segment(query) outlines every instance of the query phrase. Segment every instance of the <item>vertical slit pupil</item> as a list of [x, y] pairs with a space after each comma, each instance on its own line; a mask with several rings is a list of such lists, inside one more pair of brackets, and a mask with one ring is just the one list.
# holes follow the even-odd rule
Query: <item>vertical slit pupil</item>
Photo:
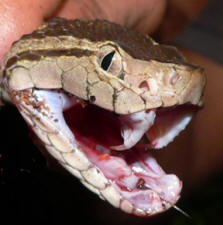
[[111, 52], [104, 57], [101, 63], [102, 70], [103, 69], [107, 71], [112, 61], [112, 59], [115, 53], [115, 51], [113, 51]]

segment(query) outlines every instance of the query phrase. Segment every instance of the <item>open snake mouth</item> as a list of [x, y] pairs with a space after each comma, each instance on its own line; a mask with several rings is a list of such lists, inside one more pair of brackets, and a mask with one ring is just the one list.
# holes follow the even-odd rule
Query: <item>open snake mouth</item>
[[[135, 113], [127, 115], [119, 115], [101, 108], [88, 102], [85, 102], [60, 90], [42, 90], [30, 89], [20, 93], [16, 98], [17, 104], [19, 101], [19, 108], [26, 121], [30, 124], [34, 122], [33, 128], [36, 133], [45, 143], [47, 149], [68, 169], [74, 174], [90, 189], [115, 206], [120, 208], [129, 213], [142, 216], [147, 216], [164, 211], [175, 204], [179, 198], [182, 186], [182, 182], [173, 174], [166, 174], [158, 164], [154, 157], [150, 153], [149, 149], [153, 148], [157, 149], [165, 146], [170, 142], [184, 129], [191, 119], [197, 108], [189, 104], [171, 107], [154, 109]], [[39, 133], [48, 130], [39, 123], [53, 127], [57, 130], [57, 134], [61, 134], [68, 139], [73, 146], [73, 152], [79, 151], [83, 153], [84, 157], [70, 156], [66, 155], [66, 147], [59, 142], [55, 137], [53, 139], [50, 133], [45, 136]], [[62, 154], [59, 155], [52, 152], [52, 146]], [[89, 161], [88, 166], [84, 169], [86, 161]], [[32, 115], [27, 116], [27, 112]], [[97, 169], [92, 172], [92, 168]], [[48, 140], [51, 144], [51, 148], [49, 145]]]
[[[196, 107], [191, 105], [199, 105], [205, 81], [203, 69], [187, 62], [176, 48], [158, 44], [149, 37], [116, 24], [103, 20], [88, 21], [80, 20], [68, 20], [61, 18], [53, 18], [32, 33], [25, 35], [18, 41], [13, 44], [11, 49], [4, 59], [0, 72], [4, 88], [18, 108], [29, 125], [43, 143], [48, 152], [56, 158], [58, 162], [78, 178], [83, 184], [102, 198], [107, 200], [113, 205], [120, 208], [126, 212], [141, 216], [148, 216], [165, 211], [176, 203], [179, 198], [182, 185], [181, 181], [174, 175], [165, 173], [150, 152], [150, 148], [158, 149], [164, 147], [170, 142], [184, 129], [191, 119]], [[131, 112], [135, 113], [124, 115], [118, 115], [113, 112], [127, 113]], [[87, 98], [90, 102], [86, 103], [77, 97]], [[184, 105], [166, 107], [178, 103]], [[114, 112], [103, 109], [97, 106], [101, 106]], [[166, 106], [162, 108], [154, 108], [161, 105]], [[143, 111], [145, 107], [153, 109]], [[190, 101], [192, 104], [182, 104]]]

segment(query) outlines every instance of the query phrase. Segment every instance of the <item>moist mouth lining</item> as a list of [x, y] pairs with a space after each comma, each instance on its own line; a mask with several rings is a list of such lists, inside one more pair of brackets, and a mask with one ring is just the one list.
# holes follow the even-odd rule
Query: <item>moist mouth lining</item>
[[[65, 120], [85, 154], [92, 163], [103, 172], [105, 176], [121, 194], [125, 198], [129, 200], [137, 208], [148, 210], [153, 204], [153, 207], [160, 207], [162, 204], [163, 210], [169, 208], [169, 204], [175, 204], [179, 197], [182, 185], [181, 181], [173, 174], [166, 174], [158, 164], [155, 159], [150, 153], [148, 147], [152, 147], [152, 141], [145, 144], [140, 143], [127, 150], [121, 151], [112, 150], [111, 146], [119, 145], [123, 143], [123, 139], [120, 131], [122, 125], [117, 114], [103, 109], [91, 104], [86, 104], [84, 107], [83, 104], [77, 104], [64, 111], [64, 116]], [[180, 112], [184, 115], [191, 111], [191, 105], [185, 105], [166, 109], [162, 109], [157, 110], [157, 118], [158, 124], [155, 119], [153, 130], [160, 123], [159, 118], [163, 116], [167, 118], [172, 111], [175, 111], [173, 118], [172, 118], [173, 124], [181, 118], [177, 116]], [[151, 134], [146, 135], [151, 138]], [[173, 119], [176, 115], [177, 119]]]
[[[160, 122], [163, 114], [167, 119], [172, 109], [156, 109], [156, 114], [159, 115], [156, 119], [152, 119], [152, 123], [149, 131], [145, 131], [145, 136], [147, 136], [150, 142], [145, 144], [137, 143], [129, 149], [121, 151], [114, 150], [110, 146], [116, 146], [123, 143], [123, 138], [120, 131], [122, 126], [121, 116], [98, 107], [92, 104], [81, 104], [83, 101], [74, 96], [67, 95], [63, 90], [43, 90], [31, 89], [33, 100], [38, 107], [35, 109], [37, 114], [40, 113], [48, 118], [47, 123], [50, 122], [65, 137], [73, 143], [74, 151], [81, 151], [96, 170], [100, 171], [101, 176], [103, 174], [109, 184], [118, 192], [121, 199], [128, 200], [135, 209], [139, 209], [145, 212], [151, 212], [155, 213], [163, 211], [176, 203], [179, 198], [182, 185], [181, 181], [174, 175], [165, 173], [150, 153], [148, 148], [153, 147], [157, 147], [156, 145], [152, 146], [154, 140], [156, 140], [156, 136], [147, 133], [152, 129], [159, 130]], [[184, 123], [172, 136], [165, 141], [165, 145], [173, 139], [185, 126]], [[183, 118], [188, 114], [187, 110], [179, 110], [179, 112], [187, 112], [178, 117]], [[175, 119], [173, 124], [181, 123], [179, 119]], [[167, 129], [160, 129], [159, 135], [162, 132]], [[165, 122], [163, 127], [166, 128]]]

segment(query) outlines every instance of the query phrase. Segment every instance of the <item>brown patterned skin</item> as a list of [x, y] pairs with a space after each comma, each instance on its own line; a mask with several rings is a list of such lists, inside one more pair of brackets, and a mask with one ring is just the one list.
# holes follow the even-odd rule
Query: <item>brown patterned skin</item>
[[189, 65], [194, 66], [195, 65], [190, 65], [176, 48], [172, 46], [161, 45], [157, 45], [149, 36], [132, 30], [117, 24], [104, 20], [84, 21], [86, 20], [68, 20], [61, 18], [53, 18], [48, 21], [48, 23], [41, 28], [28, 35], [24, 35], [22, 39], [27, 39], [31, 38], [38, 39], [44, 38], [47, 36], [73, 36], [80, 39], [87, 39], [93, 42], [110, 41], [114, 42], [126, 51], [130, 55], [134, 58], [148, 61], [151, 60], [156, 60], [160, 62], [172, 63]]

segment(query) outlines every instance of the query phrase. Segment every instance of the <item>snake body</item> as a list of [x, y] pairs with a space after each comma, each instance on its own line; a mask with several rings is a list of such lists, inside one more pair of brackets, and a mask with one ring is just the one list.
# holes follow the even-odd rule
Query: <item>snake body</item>
[[[205, 82], [203, 70], [199, 67], [191, 64], [173, 47], [158, 44], [147, 35], [141, 34], [111, 22], [100, 20], [91, 21], [69, 20], [54, 17], [32, 33], [24, 36], [12, 45], [10, 52], [6, 55], [1, 68], [2, 85], [23, 116], [26, 121], [43, 143], [46, 149], [69, 171], [81, 181], [84, 185], [103, 199], [107, 200], [113, 205], [120, 208], [126, 212], [142, 216], [149, 216], [166, 210], [177, 202], [181, 188], [181, 183], [175, 175], [166, 175], [163, 170], [152, 162], [148, 151], [139, 150], [140, 157], [145, 159], [147, 167], [152, 166], [153, 168], [148, 175], [142, 174], [149, 172], [138, 161], [131, 164], [124, 160], [130, 156], [138, 160], [138, 153], [123, 153], [119, 159], [113, 152], [117, 150], [127, 150], [134, 146], [142, 136], [151, 127], [148, 137], [153, 144], [159, 142], [161, 148], [174, 138], [169, 138], [164, 144], [158, 138], [153, 142], [155, 118], [159, 113], [158, 109], [162, 109], [185, 105], [200, 106], [202, 102], [202, 92]], [[70, 128], [68, 118], [80, 127], [82, 134], [84, 125], [79, 122], [86, 111], [95, 112], [100, 108], [118, 115], [124, 130], [123, 138], [127, 141], [120, 147], [111, 148], [105, 144], [97, 143], [79, 134], [76, 128]], [[190, 119], [187, 112], [185, 118], [177, 120], [181, 124], [172, 136], [176, 136], [186, 125]], [[73, 107], [80, 113], [76, 116], [66, 111]], [[127, 145], [128, 135], [136, 139]], [[146, 183], [151, 179], [156, 181], [150, 186]], [[109, 114], [108, 118], [115, 118]], [[104, 111], [99, 113], [104, 116]], [[161, 183], [165, 186], [162, 190]], [[141, 197], [141, 200], [134, 200]]]

